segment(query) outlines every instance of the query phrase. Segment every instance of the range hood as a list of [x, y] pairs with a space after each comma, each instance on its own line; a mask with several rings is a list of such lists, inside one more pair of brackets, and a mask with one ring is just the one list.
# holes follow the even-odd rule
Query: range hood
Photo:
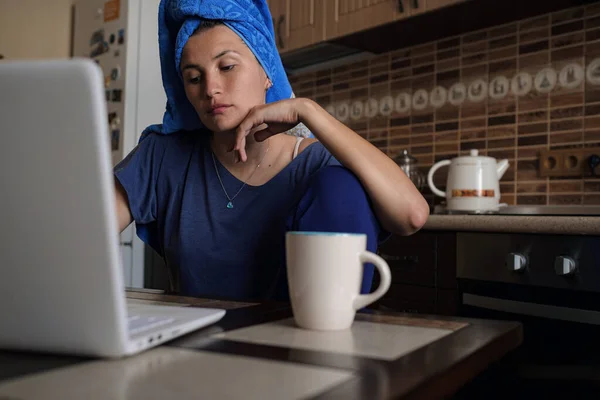
[[289, 76], [327, 68], [330, 68], [373, 56], [373, 53], [352, 47], [329, 42], [323, 42], [315, 45], [281, 54], [282, 61], [286, 71]]

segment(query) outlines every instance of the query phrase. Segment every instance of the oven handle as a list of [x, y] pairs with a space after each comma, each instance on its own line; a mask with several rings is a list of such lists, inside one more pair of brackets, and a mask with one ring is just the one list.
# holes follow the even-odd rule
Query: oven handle
[[517, 314], [526, 315], [551, 319], [561, 320], [600, 325], [600, 312], [597, 311], [566, 307], [509, 300], [471, 294], [467, 293], [462, 293], [462, 304], [470, 306]]

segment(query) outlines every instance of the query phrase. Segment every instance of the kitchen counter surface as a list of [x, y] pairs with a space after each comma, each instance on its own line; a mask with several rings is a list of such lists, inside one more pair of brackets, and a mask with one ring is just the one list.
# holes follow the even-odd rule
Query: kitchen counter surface
[[423, 228], [425, 230], [475, 231], [484, 232], [502, 232], [555, 234], [600, 235], [600, 215], [591, 216], [565, 215], [558, 216], [554, 215], [505, 215], [501, 214], [483, 215], [456, 215], [432, 214]]

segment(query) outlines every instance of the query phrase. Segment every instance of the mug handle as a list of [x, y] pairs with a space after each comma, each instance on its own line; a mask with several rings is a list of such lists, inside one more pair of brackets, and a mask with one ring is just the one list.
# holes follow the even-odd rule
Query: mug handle
[[356, 311], [374, 302], [383, 296], [389, 289], [391, 282], [391, 273], [387, 262], [379, 256], [369, 251], [364, 251], [359, 254], [359, 258], [362, 263], [372, 263], [378, 270], [380, 274], [380, 282], [378, 288], [372, 293], [364, 295], [357, 295], [353, 302], [353, 306]]

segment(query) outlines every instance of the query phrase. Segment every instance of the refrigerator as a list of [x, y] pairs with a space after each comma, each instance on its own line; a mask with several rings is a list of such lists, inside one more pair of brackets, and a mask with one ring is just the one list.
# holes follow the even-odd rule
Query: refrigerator
[[[76, 57], [90, 57], [99, 64], [104, 74], [105, 95], [110, 132], [107, 133], [110, 139], [113, 165], [119, 162], [135, 147], [144, 128], [152, 124], [161, 123], [166, 103], [166, 98], [162, 84], [158, 45], [158, 8], [160, 0], [77, 0], [73, 6], [72, 55]], [[144, 287], [144, 278], [146, 246], [135, 234], [134, 223], [121, 234], [120, 247], [126, 285], [130, 287]]]

